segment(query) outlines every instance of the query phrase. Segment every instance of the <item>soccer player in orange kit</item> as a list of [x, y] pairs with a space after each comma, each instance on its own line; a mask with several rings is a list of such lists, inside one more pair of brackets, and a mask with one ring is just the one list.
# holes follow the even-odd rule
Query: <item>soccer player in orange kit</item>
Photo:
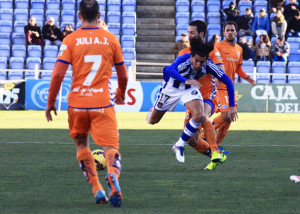
[[[97, 21], [100, 17], [99, 6], [96, 0], [81, 0], [79, 8], [79, 17], [82, 27], [77, 30], [64, 39], [60, 49], [50, 82], [48, 102], [45, 113], [47, 121], [52, 121], [51, 110], [56, 114], [56, 110], [55, 103], [58, 92], [69, 64], [71, 64], [73, 69], [73, 80], [68, 99], [69, 134], [74, 139], [77, 151], [77, 159], [80, 164], [83, 173], [91, 187], [97, 204], [104, 204], [108, 202], [105, 192], [99, 181], [93, 156], [89, 147], [88, 136], [90, 131], [96, 144], [102, 146], [105, 153], [107, 169], [108, 173], [105, 178], [108, 185], [110, 202], [113, 207], [121, 207], [122, 195], [118, 179], [120, 175], [121, 167], [121, 156], [119, 152], [119, 138], [114, 103], [119, 104], [124, 102], [127, 83], [127, 72], [120, 44], [117, 38], [111, 33], [97, 26]], [[118, 87], [113, 98], [110, 90], [110, 86], [109, 79], [112, 74], [112, 65], [116, 67], [118, 79]]]
[[[255, 85], [257, 83], [251, 77], [244, 72], [242, 68], [243, 58], [243, 54], [242, 49], [239, 45], [235, 43], [235, 41], [237, 34], [237, 26], [235, 22], [229, 21], [224, 24], [224, 32], [225, 40], [220, 42], [215, 45], [219, 51], [225, 67], [225, 72], [230, 78], [234, 82], [235, 78], [235, 74], [237, 74], [242, 78], [248, 81], [251, 85]], [[228, 117], [229, 104], [228, 100], [228, 96], [227, 92], [226, 87], [222, 82], [218, 87], [218, 92], [220, 103], [220, 107], [221, 115], [215, 118], [212, 123], [214, 127], [217, 132], [217, 142], [218, 146], [219, 146], [227, 134], [231, 123], [231, 121], [227, 119]], [[235, 99], [235, 107], [237, 110], [237, 103]], [[202, 133], [201, 138], [206, 137]]]

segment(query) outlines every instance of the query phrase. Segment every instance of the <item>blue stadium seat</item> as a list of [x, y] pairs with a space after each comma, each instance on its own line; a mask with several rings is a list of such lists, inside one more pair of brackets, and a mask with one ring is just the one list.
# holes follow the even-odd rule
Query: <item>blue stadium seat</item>
[[44, 57], [47, 58], [56, 58], [58, 53], [58, 46], [54, 45], [49, 45], [51, 46], [45, 46], [44, 49]]
[[272, 83], [286, 83], [286, 75], [281, 75], [286, 73], [286, 63], [284, 62], [273, 62], [272, 67], [272, 73], [273, 71], [272, 79]]
[[[229, 0], [223, 0], [222, 3], [222, 8], [228, 8], [229, 7], [231, 2], [235, 2], [236, 3], [235, 1]], [[241, 2], [241, 1], [240, 0], [240, 2]]]
[[[130, 35], [134, 36], [136, 32], [136, 25], [134, 24], [123, 24], [122, 27], [122, 31], [123, 35]], [[109, 31], [111, 31], [110, 29]]]
[[220, 1], [210, 0], [211, 1], [207, 1], [207, 12], [219, 12], [220, 10]]
[[107, 3], [107, 11], [113, 11], [120, 12], [121, 10], [121, 0], [108, 0]]
[[293, 74], [300, 74], [300, 68], [299, 70], [300, 64], [300, 62], [289, 62], [288, 67], [288, 73]]
[[259, 12], [263, 7], [265, 10], [267, 14], [268, 12], [268, 2], [266, 1], [255, 1], [254, 4], [254, 14], [257, 15], [259, 14]]
[[193, 12], [191, 16], [191, 20], [193, 21], [197, 20], [201, 20], [201, 21], [205, 22], [205, 13], [203, 12]]
[[[43, 23], [44, 21], [44, 10], [42, 9], [31, 9], [30, 12], [30, 17], [34, 16], [36, 18], [36, 22], [39, 23]], [[44, 26], [42, 25], [44, 24], [40, 25], [40, 26]]]
[[[51, 58], [45, 57], [43, 60], [43, 66], [44, 70], [53, 70], [54, 66], [56, 62], [56, 58]], [[42, 78], [43, 74], [43, 72], [41, 76]]]
[[192, 13], [198, 12], [201, 13], [205, 13], [205, 1], [203, 0], [192, 0], [191, 5], [191, 9]]
[[0, 11], [0, 20], [11, 20], [9, 21], [13, 20], [13, 9], [11, 9], [1, 8]]
[[259, 83], [270, 83], [270, 75], [268, 74], [262, 74], [258, 73], [256, 77], [256, 82]]
[[29, 45], [27, 48], [27, 56], [30, 57], [36, 57], [41, 58], [42, 56], [42, 47], [39, 45]]
[[135, 60], [136, 56], [135, 58], [135, 48], [122, 48], [123, 54], [125, 60]]
[[122, 7], [123, 11], [130, 12], [136, 12], [136, 0], [123, 0], [122, 3]]
[[59, 26], [60, 20], [60, 10], [47, 10], [46, 13], [46, 20], [47, 20], [51, 17], [53, 17], [55, 21], [55, 23], [58, 27]]
[[17, 33], [24, 33], [24, 26], [28, 25], [27, 24], [27, 21], [15, 21], [14, 24], [14, 32]]
[[25, 58], [26, 56], [26, 46], [24, 45], [13, 45], [12, 48], [12, 56], [15, 57], [21, 57]]
[[216, 12], [209, 12], [207, 15], [207, 24], [216, 24], [220, 25], [221, 23], [221, 17], [219, 11], [218, 13]]
[[75, 12], [76, 1], [74, 0], [62, 0], [62, 10], [74, 10]]
[[31, 0], [31, 9], [40, 9], [44, 10], [45, 2], [45, 0]]
[[110, 23], [120, 23], [121, 17], [121, 12], [113, 11], [108, 11], [107, 14], [107, 22]]
[[299, 50], [293, 49], [292, 50], [291, 48], [290, 53], [288, 57], [288, 61], [293, 62], [299, 62], [300, 60], [300, 50], [298, 49]]
[[182, 32], [183, 33], [187, 33], [185, 34], [189, 33], [187, 32], [189, 25], [185, 24], [180, 24], [176, 25], [176, 35], [181, 37]]
[[26, 38], [25, 33], [13, 33], [12, 38], [12, 44], [15, 45], [25, 45], [26, 43], [25, 39], [26, 41]]
[[300, 48], [300, 38], [296, 37], [288, 37], [287, 39], [287, 43], [288, 42], [290, 46], [290, 50], [299, 50]]
[[26, 62], [27, 69], [32, 70], [40, 70], [41, 66], [41, 58], [35, 57], [27, 57]]
[[[97, 0], [97, 1], [99, 5], [99, 10], [101, 14], [102, 11], [106, 11], [106, 0]], [[79, 10], [79, 7], [78, 8]]]
[[0, 69], [7, 69], [7, 58], [5, 57], [0, 57]]
[[[219, 24], [208, 24], [207, 27], [207, 33], [208, 37], [210, 37], [214, 35], [215, 34], [221, 35], [221, 25]], [[208, 40], [209, 42], [209, 39]]]
[[[120, 35], [120, 23], [107, 23], [108, 29], [110, 32], [116, 35]], [[128, 23], [127, 25], [129, 25]]]
[[0, 0], [0, 8], [14, 9], [13, 8], [13, 1], [11, 0]]
[[0, 33], [0, 44], [4, 44], [9, 45], [11, 44], [11, 34], [9, 33]]
[[81, 26], [81, 22], [77, 22], [76, 25], [76, 29], [80, 28]]
[[[0, 57], [0, 69], [7, 69], [7, 58], [5, 57]], [[0, 80], [6, 80], [7, 78], [7, 72], [5, 71], [0, 71]]]
[[14, 20], [17, 21], [24, 21], [28, 22], [28, 9], [15, 9], [14, 12]]
[[134, 12], [123, 12], [122, 15], [122, 21], [123, 25], [125, 23], [132, 24], [136, 24], [136, 13]]
[[11, 57], [9, 60], [10, 68], [13, 69], [24, 69], [24, 58], [22, 57]]
[[11, 33], [12, 31], [12, 29], [13, 25], [11, 20], [0, 20], [0, 33]]
[[189, 24], [190, 20], [190, 14], [185, 12], [179, 12], [177, 13], [176, 14], [176, 24]]
[[268, 61], [258, 61], [257, 64], [257, 83], [270, 83], [270, 74], [269, 76], [270, 70], [270, 62]]
[[[246, 74], [250, 75], [251, 78], [254, 78], [253, 71], [254, 73], [254, 62], [252, 61], [244, 61], [242, 65], [242, 67], [245, 73], [248, 73]], [[241, 78], [240, 82], [243, 83], [249, 83], [249, 82]]]
[[15, 9], [27, 9], [28, 11], [29, 7], [29, 0], [15, 0]]
[[122, 48], [135, 48], [135, 36], [133, 36], [123, 35], [121, 38], [121, 44]]
[[188, 12], [190, 11], [190, 7], [189, 0], [176, 0], [176, 6], [175, 4], [176, 8], [176, 12]]
[[61, 13], [61, 21], [64, 22], [74, 22], [75, 20], [75, 11], [73, 10], [62, 10]]
[[49, 10], [60, 10], [60, 0], [46, 0], [46, 9]]
[[300, 84], [300, 76], [293, 75], [289, 75], [288, 78], [288, 83], [293, 84]]
[[[9, 58], [10, 56], [10, 46], [8, 45], [0, 45], [0, 57], [4, 57]], [[1, 44], [6, 44], [4, 43], [0, 43]]]
[[8, 74], [8, 80], [22, 80], [23, 78], [23, 71], [9, 71]]
[[[102, 20], [106, 23], [107, 23], [106, 14], [106, 12], [104, 11], [100, 11], [100, 20]], [[79, 20], [79, 22], [80, 22], [80, 21]]]

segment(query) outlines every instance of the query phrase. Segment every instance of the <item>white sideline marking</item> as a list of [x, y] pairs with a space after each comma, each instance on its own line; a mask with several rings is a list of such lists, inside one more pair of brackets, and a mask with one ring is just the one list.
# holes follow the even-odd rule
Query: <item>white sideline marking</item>
[[[268, 145], [264, 144], [256, 145], [252, 144], [248, 145], [228, 144], [225, 145], [225, 147], [263, 147], [300, 147], [300, 145], [285, 145], [287, 144], [281, 145], [272, 145], [274, 144]], [[0, 144], [42, 144], [59, 145], [74, 145], [74, 143], [72, 142], [0, 142]], [[174, 144], [154, 144], [148, 143], [150, 144], [120, 144], [121, 148], [123, 146], [171, 146]]]
[[16, 115], [14, 116], [0, 117], [0, 119], [2, 119], [15, 118], [22, 117], [37, 116], [41, 116], [41, 114], [29, 114], [27, 115]]

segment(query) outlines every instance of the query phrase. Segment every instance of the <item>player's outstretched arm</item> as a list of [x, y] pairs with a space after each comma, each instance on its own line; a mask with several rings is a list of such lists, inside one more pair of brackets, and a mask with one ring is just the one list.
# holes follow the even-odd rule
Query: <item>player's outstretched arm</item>
[[68, 64], [60, 62], [56, 62], [55, 66], [54, 67], [51, 79], [49, 88], [49, 92], [47, 106], [45, 111], [45, 115], [48, 122], [51, 121], [52, 121], [51, 111], [53, 110], [55, 115], [57, 115], [56, 110], [55, 104], [57, 95], [58, 93], [62, 82], [68, 67]]
[[115, 65], [117, 71], [118, 85], [114, 99], [115, 103], [118, 104], [122, 104], [124, 102], [125, 98], [125, 94], [128, 80], [127, 69], [124, 63], [121, 65]]
[[241, 65], [238, 65], [236, 72], [239, 76], [247, 81], [248, 81], [253, 87], [256, 83], [257, 82], [248, 75], [244, 72]]
[[201, 85], [197, 80], [191, 79], [187, 79], [185, 82], [186, 85], [192, 85], [197, 88], [200, 89]]

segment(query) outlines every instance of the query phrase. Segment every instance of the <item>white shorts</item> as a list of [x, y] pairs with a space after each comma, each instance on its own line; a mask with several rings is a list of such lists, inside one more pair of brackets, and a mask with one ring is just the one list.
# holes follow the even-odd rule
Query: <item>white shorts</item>
[[171, 88], [173, 89], [167, 88], [163, 88], [159, 94], [157, 99], [154, 105], [154, 108], [159, 111], [173, 111], [180, 100], [183, 104], [184, 104], [190, 101], [196, 100], [200, 100], [203, 101], [202, 95], [199, 89], [194, 87], [195, 86], [192, 86], [188, 89], [183, 89]]

